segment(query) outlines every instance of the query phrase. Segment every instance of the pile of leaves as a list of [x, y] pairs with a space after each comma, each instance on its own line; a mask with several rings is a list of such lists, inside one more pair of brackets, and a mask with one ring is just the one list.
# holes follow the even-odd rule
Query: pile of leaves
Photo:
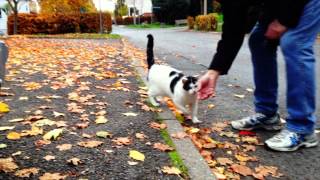
[[149, 178], [168, 179], [179, 179], [181, 172], [171, 165], [167, 152], [172, 151], [173, 148], [165, 144], [161, 138], [159, 130], [153, 121], [154, 112], [159, 110], [147, 106], [144, 101], [146, 88], [138, 86], [135, 73], [125, 57], [133, 55], [124, 50], [120, 41], [92, 40], [29, 39], [22, 36], [6, 40], [10, 50], [7, 67], [8, 71], [5, 87], [1, 89], [0, 112], [1, 116], [0, 123], [0, 179], [32, 178], [47, 179], [64, 179], [72, 177], [86, 179], [100, 179], [120, 177], [127, 177], [133, 179]]

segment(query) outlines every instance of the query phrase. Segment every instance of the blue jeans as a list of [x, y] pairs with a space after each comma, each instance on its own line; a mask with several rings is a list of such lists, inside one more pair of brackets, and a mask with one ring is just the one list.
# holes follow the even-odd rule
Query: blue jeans
[[[309, 134], [313, 132], [316, 120], [315, 114], [316, 102], [315, 57], [314, 58], [313, 46], [320, 30], [320, 0], [310, 0], [305, 7], [297, 27], [289, 29], [280, 39], [280, 46], [285, 58], [287, 83], [287, 107], [288, 111], [287, 124], [287, 128], [291, 131], [303, 134]], [[268, 115], [275, 114], [278, 110], [277, 95], [278, 97], [278, 84], [277, 61], [276, 63], [278, 42], [271, 41], [265, 38], [264, 34], [267, 28], [267, 24], [258, 23], [253, 30], [249, 40], [249, 46], [251, 51], [254, 74], [254, 80], [256, 88], [254, 94], [255, 111]]]

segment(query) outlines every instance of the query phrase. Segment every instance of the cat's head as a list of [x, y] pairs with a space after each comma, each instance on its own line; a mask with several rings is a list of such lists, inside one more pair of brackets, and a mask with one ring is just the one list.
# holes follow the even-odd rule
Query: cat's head
[[187, 76], [183, 78], [182, 81], [183, 85], [183, 89], [189, 93], [190, 94], [196, 94], [198, 89], [198, 87], [197, 82], [198, 78], [194, 76]]

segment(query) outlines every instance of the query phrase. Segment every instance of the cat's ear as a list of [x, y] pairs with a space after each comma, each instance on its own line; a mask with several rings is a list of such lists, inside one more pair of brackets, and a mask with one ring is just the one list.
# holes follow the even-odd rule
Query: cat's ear
[[182, 83], [185, 84], [186, 84], [188, 80], [185, 76], [182, 80]]

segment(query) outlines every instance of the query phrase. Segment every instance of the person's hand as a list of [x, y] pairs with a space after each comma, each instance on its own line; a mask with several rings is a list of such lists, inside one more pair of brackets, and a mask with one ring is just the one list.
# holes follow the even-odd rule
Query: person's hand
[[281, 36], [287, 31], [287, 27], [281, 24], [278, 20], [274, 20], [274, 21], [270, 23], [267, 30], [265, 34], [265, 36], [269, 39], [275, 40], [276, 39], [280, 39]]
[[219, 76], [220, 73], [218, 71], [212, 70], [208, 70], [206, 74], [199, 78], [198, 83], [198, 99], [203, 100], [208, 98], [212, 96], [215, 96], [215, 91], [217, 80]]

